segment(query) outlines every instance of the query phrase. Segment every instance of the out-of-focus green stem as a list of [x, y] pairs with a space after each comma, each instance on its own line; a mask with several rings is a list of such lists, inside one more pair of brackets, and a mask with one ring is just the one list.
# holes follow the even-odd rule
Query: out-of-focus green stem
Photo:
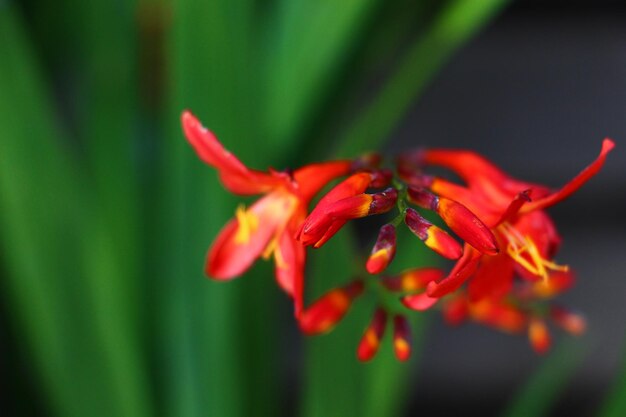
[[600, 410], [598, 414], [599, 417], [621, 417], [626, 415], [626, 361], [625, 359], [623, 365], [619, 371], [615, 383]]
[[549, 415], [550, 409], [566, 386], [571, 376], [584, 357], [586, 349], [577, 341], [570, 341], [557, 346], [540, 368], [534, 372], [508, 405], [502, 417], [524, 417], [528, 416], [539, 417]]

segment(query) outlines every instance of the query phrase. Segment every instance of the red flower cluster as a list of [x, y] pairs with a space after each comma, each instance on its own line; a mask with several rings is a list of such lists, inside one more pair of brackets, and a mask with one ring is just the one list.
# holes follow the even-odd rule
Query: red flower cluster
[[[610, 139], [605, 139], [599, 157], [559, 191], [512, 178], [481, 156], [469, 151], [432, 149], [404, 155], [398, 159], [395, 172], [379, 167], [381, 158], [371, 155], [354, 160], [343, 160], [308, 165], [294, 171], [260, 171], [249, 169], [223, 147], [216, 137], [189, 112], [182, 114], [183, 131], [201, 159], [218, 170], [221, 181], [228, 190], [239, 195], [265, 195], [248, 208], [239, 207], [234, 218], [222, 230], [209, 250], [206, 267], [207, 276], [220, 280], [231, 279], [244, 273], [258, 257], [274, 257], [277, 283], [294, 301], [295, 315], [304, 334], [317, 334], [330, 331], [348, 311], [353, 301], [366, 290], [378, 293], [380, 301], [357, 349], [358, 358], [365, 361], [375, 356], [389, 320], [393, 325], [393, 347], [398, 360], [408, 360], [411, 351], [410, 326], [405, 315], [412, 310], [424, 311], [439, 304], [447, 321], [454, 325], [469, 319], [508, 332], [527, 332], [532, 346], [539, 353], [550, 347], [550, 335], [546, 324], [548, 320], [574, 335], [583, 332], [586, 325], [582, 317], [562, 307], [540, 303], [557, 295], [572, 285], [574, 276], [569, 268], [554, 261], [560, 238], [546, 208], [568, 197], [599, 171], [614, 145]], [[395, 208], [399, 214], [382, 228], [364, 268], [372, 275], [383, 273], [396, 254], [396, 228], [403, 223], [427, 246], [442, 257], [457, 261], [448, 274], [437, 268], [416, 268], [394, 276], [365, 277], [329, 291], [307, 308], [302, 305], [306, 246], [321, 247], [350, 220], [389, 212]], [[460, 177], [464, 185], [423, 173], [430, 166], [444, 167]], [[454, 235], [426, 220], [418, 210], [433, 211]], [[343, 179], [323, 196], [310, 212], [308, 205], [328, 183]], [[402, 302], [398, 307], [387, 304], [390, 293]]]

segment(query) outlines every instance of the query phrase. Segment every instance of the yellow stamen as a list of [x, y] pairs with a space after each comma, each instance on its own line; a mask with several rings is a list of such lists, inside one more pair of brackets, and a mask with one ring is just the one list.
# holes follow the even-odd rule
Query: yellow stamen
[[262, 259], [267, 260], [272, 256], [273, 252], [277, 257], [280, 256], [279, 252], [277, 249], [277, 243], [276, 239], [274, 239], [270, 240], [270, 241], [265, 249], [262, 254]]
[[569, 267], [566, 265], [559, 265], [549, 260], [543, 258], [538, 248], [529, 235], [523, 236], [512, 226], [508, 223], [503, 223], [499, 229], [506, 238], [508, 242], [507, 248], [507, 252], [509, 256], [525, 269], [535, 275], [540, 276], [546, 281], [548, 278], [548, 270], [559, 271], [568, 271]]
[[257, 216], [250, 210], [246, 210], [244, 206], [240, 205], [237, 209], [235, 214], [238, 222], [238, 227], [234, 239], [236, 244], [247, 244], [249, 241], [251, 236], [258, 228], [259, 224], [259, 220]]

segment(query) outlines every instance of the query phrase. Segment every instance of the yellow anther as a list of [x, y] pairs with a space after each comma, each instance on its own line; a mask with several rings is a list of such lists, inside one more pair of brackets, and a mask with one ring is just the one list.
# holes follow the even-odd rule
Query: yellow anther
[[548, 279], [548, 270], [559, 271], [568, 271], [569, 267], [566, 265], [559, 265], [549, 260], [543, 258], [538, 248], [530, 236], [523, 236], [512, 226], [508, 223], [503, 223], [499, 229], [506, 238], [508, 243], [507, 248], [507, 254], [521, 266], [533, 274], [542, 277], [544, 281]]
[[247, 244], [249, 241], [251, 236], [258, 228], [259, 224], [259, 220], [257, 216], [250, 210], [246, 210], [244, 206], [240, 205], [236, 211], [236, 217], [238, 222], [238, 226], [235, 237], [235, 243], [240, 244]]
[[277, 243], [276, 239], [274, 239], [270, 240], [270, 241], [265, 249], [262, 254], [262, 259], [267, 260], [271, 257], [273, 253], [278, 257], [279, 256], [279, 252], [277, 249]]

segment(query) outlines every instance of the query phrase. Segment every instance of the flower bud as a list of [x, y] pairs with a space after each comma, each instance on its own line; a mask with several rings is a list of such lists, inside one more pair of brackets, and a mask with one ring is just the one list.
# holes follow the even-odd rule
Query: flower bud
[[424, 219], [415, 209], [408, 208], [405, 214], [405, 222], [409, 228], [419, 239], [423, 241], [425, 245], [440, 255], [448, 259], [458, 259], [462, 254], [462, 248], [460, 244], [443, 230]]
[[362, 293], [364, 284], [360, 281], [355, 281], [344, 287], [334, 289], [325, 294], [302, 312], [299, 321], [300, 327], [305, 334], [312, 335], [328, 332], [342, 319], [349, 309], [354, 299]]
[[463, 205], [453, 200], [446, 198], [437, 196], [422, 188], [414, 187], [409, 187], [408, 192], [409, 201], [423, 208], [435, 211], [451, 229], [462, 239], [470, 245], [482, 253], [494, 255], [499, 252], [496, 239], [490, 229], [473, 213]]
[[432, 281], [438, 281], [444, 276], [444, 272], [440, 269], [427, 267], [428, 268], [417, 268], [408, 270], [402, 273], [398, 276], [389, 277], [385, 277], [380, 281], [388, 290], [396, 292], [414, 292], [426, 288], [427, 284]]
[[378, 308], [375, 312], [371, 322], [365, 331], [357, 349], [357, 356], [360, 361], [367, 361], [373, 358], [377, 352], [386, 327], [387, 317], [387, 313], [382, 308]]
[[367, 271], [371, 274], [378, 274], [385, 270], [394, 258], [396, 251], [396, 228], [391, 224], [385, 224], [380, 230], [377, 240], [367, 261], [366, 266]]
[[408, 360], [411, 354], [411, 335], [409, 323], [405, 316], [401, 315], [396, 315], [394, 318], [394, 324], [393, 345], [395, 354], [398, 360], [403, 361]]
[[499, 302], [487, 298], [477, 302], [469, 303], [469, 311], [473, 320], [490, 327], [509, 333], [517, 333], [523, 330], [527, 322], [527, 315], [514, 306]]
[[539, 354], [543, 354], [547, 352], [551, 345], [551, 337], [548, 329], [546, 323], [542, 319], [536, 318], [532, 318], [530, 321], [528, 331], [529, 340], [533, 349]]
[[567, 309], [557, 306], [551, 306], [550, 313], [551, 318], [557, 325], [571, 334], [578, 336], [583, 334], [586, 329], [586, 322], [584, 317]]

